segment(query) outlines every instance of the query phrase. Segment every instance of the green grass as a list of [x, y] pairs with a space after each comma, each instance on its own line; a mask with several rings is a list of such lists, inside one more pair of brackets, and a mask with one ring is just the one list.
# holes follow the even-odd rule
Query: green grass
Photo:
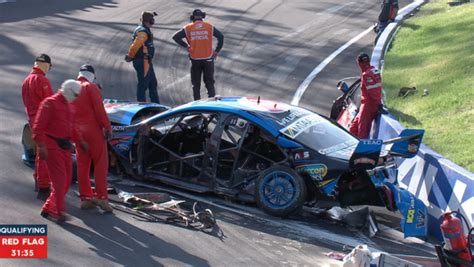
[[[426, 130], [424, 143], [447, 158], [468, 170], [474, 173], [474, 3], [453, 7], [449, 7], [446, 0], [433, 0], [423, 6], [416, 16], [405, 21], [395, 38], [388, 53], [385, 57], [385, 63], [383, 75], [383, 84], [386, 94], [386, 103], [390, 110], [406, 128], [422, 128]], [[398, 97], [399, 88], [417, 86], [417, 92], [404, 98]], [[429, 90], [429, 96], [422, 97], [424, 88]]]

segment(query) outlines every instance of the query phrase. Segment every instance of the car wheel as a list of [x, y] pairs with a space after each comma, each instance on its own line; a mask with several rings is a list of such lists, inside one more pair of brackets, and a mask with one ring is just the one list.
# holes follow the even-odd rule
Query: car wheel
[[307, 192], [306, 186], [303, 179], [297, 172], [290, 168], [285, 166], [273, 166], [261, 173], [258, 177], [256, 191], [256, 201], [260, 208], [270, 215], [284, 217], [289, 215], [299, 209], [303, 204], [305, 200]]

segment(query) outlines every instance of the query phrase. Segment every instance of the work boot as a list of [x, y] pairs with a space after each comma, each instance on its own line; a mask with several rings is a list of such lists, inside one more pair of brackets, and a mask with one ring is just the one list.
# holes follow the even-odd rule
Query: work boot
[[50, 217], [50, 214], [49, 213], [45, 211], [41, 211], [41, 213], [40, 213], [42, 217], [46, 218]]
[[95, 201], [98, 206], [105, 212], [103, 213], [111, 213], [113, 212], [113, 208], [110, 205], [108, 201], [109, 200], [103, 199], [99, 199]]
[[81, 203], [81, 207], [79, 207], [83, 210], [93, 209], [96, 208], [96, 203], [95, 203], [91, 200], [83, 200]]
[[55, 221], [56, 223], [61, 224], [72, 219], [71, 216], [64, 212], [59, 215], [50, 213], [46, 211], [41, 211], [41, 216], [49, 220]]
[[50, 194], [50, 188], [39, 188], [37, 196], [37, 199], [45, 201], [49, 196]]
[[64, 222], [72, 220], [72, 217], [66, 213], [64, 212], [62, 212], [57, 219], [56, 219], [58, 224], [64, 223]]

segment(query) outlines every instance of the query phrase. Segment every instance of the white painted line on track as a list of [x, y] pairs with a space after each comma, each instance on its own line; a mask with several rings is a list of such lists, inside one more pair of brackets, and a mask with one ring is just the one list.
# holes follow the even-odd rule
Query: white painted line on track
[[[249, 55], [253, 53], [256, 54], [266, 51], [267, 49], [271, 49], [271, 46], [275, 45], [281, 42], [292, 38], [313, 27], [322, 20], [327, 19], [332, 17], [339, 11], [349, 6], [356, 4], [355, 2], [350, 2], [340, 5], [336, 5], [329, 8], [321, 11], [314, 15], [315, 19], [297, 28], [296, 30], [278, 38], [276, 38], [271, 41], [259, 46], [252, 48], [245, 52], [245, 54]], [[229, 60], [234, 60], [243, 56], [239, 53], [234, 53], [229, 56]]]
[[290, 104], [297, 106], [299, 103], [301, 98], [309, 85], [324, 68], [337, 56], [351, 45], [359, 40], [367, 34], [374, 28], [371, 26], [358, 35], [353, 38], [335, 51], [316, 67], [313, 70], [300, 85], [296, 91], [292, 100]]

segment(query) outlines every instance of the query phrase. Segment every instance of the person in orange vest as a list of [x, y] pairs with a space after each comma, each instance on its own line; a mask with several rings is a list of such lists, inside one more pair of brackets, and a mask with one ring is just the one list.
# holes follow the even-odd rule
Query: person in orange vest
[[369, 136], [372, 123], [378, 112], [381, 104], [382, 96], [382, 79], [379, 70], [370, 64], [370, 57], [365, 53], [358, 54], [357, 60], [361, 73], [361, 105], [358, 113], [351, 125], [349, 131], [354, 135], [362, 139], [367, 139]]
[[72, 140], [82, 148], [89, 146], [79, 137], [74, 124], [74, 119], [70, 104], [76, 99], [80, 92], [81, 86], [77, 81], [70, 79], [62, 83], [61, 87], [56, 94], [46, 98], [40, 105], [33, 126], [33, 133], [32, 138], [38, 145], [38, 152], [41, 158], [46, 161], [51, 180], [52, 189], [51, 193], [42, 207], [41, 216], [47, 218], [51, 217], [58, 222], [65, 222], [68, 218], [65, 212], [65, 197], [71, 183], [72, 175]]
[[[107, 141], [110, 137], [112, 132], [111, 125], [104, 107], [102, 98], [99, 87], [94, 83], [95, 79], [95, 69], [90, 65], [86, 65], [81, 66], [77, 80], [81, 85], [81, 90], [79, 95], [72, 104], [73, 109], [75, 116], [75, 123], [78, 133], [88, 145], [87, 151], [81, 148], [76, 150], [77, 156], [77, 163], [78, 183], [81, 202], [81, 209], [93, 209], [97, 205], [106, 213], [110, 213], [114, 211], [108, 202], [107, 183], [108, 163], [108, 158]], [[94, 168], [95, 196], [92, 190], [90, 180], [91, 163], [93, 163]]]
[[[46, 98], [53, 95], [52, 87], [50, 82], [46, 75], [52, 66], [51, 59], [47, 54], [40, 54], [35, 60], [33, 68], [29, 75], [24, 79], [22, 86], [22, 98], [28, 118], [28, 123], [31, 129], [32, 127], [41, 102]], [[46, 161], [40, 158], [38, 148], [36, 145], [36, 152], [35, 167], [33, 176], [35, 180], [35, 190], [38, 190], [37, 199], [46, 200], [50, 193], [50, 185], [51, 181], [49, 175]]]
[[136, 72], [138, 81], [137, 88], [137, 101], [142, 102], [146, 102], [146, 90], [148, 90], [150, 101], [156, 103], [160, 103], [157, 88], [157, 80], [155, 75], [152, 61], [153, 59], [155, 50], [153, 42], [153, 35], [150, 29], [154, 24], [155, 22], [154, 16], [158, 15], [154, 12], [143, 11], [141, 17], [141, 24], [137, 26], [132, 36], [133, 40], [124, 61], [129, 62], [133, 61], [133, 66]]
[[[179, 45], [188, 49], [189, 56], [191, 61], [191, 80], [194, 100], [200, 100], [200, 94], [201, 78], [202, 76], [208, 92], [208, 97], [215, 97], [214, 76], [214, 62], [223, 46], [224, 40], [223, 34], [211, 24], [203, 21], [207, 14], [199, 9], [195, 9], [190, 17], [192, 22], [188, 24], [174, 34], [172, 38]], [[215, 50], [213, 50], [213, 37], [217, 38], [217, 44]], [[185, 37], [186, 42], [182, 41]]]

